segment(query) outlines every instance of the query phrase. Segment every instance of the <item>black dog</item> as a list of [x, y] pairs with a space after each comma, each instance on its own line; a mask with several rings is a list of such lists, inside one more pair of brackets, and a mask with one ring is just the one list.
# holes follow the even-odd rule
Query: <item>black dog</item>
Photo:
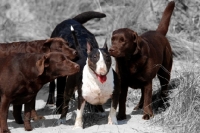
[[[62, 77], [57, 79], [57, 95], [56, 106], [58, 110], [57, 112], [60, 113], [62, 112], [62, 116], [66, 116], [68, 109], [68, 104], [73, 94], [76, 87], [79, 89], [82, 85], [82, 72], [84, 65], [85, 67], [87, 56], [87, 42], [89, 42], [93, 48], [98, 48], [98, 45], [94, 35], [87, 30], [82, 24], [93, 18], [101, 18], [106, 17], [106, 15], [102, 13], [92, 11], [86, 12], [85, 12], [79, 15], [78, 15], [72, 19], [68, 19], [58, 24], [52, 33], [51, 37], [61, 37], [67, 41], [69, 42], [69, 46], [72, 48], [76, 49], [78, 53], [78, 56], [74, 61], [80, 65], [80, 72], [74, 75], [70, 76], [69, 75], [66, 81], [66, 77]], [[47, 102], [47, 104], [54, 104], [54, 100], [55, 82], [51, 82], [50, 84], [49, 95]], [[76, 44], [70, 28], [72, 26], [74, 27], [74, 31], [77, 37], [77, 40], [80, 45], [78, 47]], [[63, 92], [64, 94], [64, 105], [62, 105], [63, 101]], [[62, 106], [66, 108], [62, 110]]]

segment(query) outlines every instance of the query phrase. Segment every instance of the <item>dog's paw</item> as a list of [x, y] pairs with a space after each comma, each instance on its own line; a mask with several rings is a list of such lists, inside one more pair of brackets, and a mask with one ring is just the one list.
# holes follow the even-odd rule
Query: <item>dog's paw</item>
[[31, 118], [35, 121], [47, 119], [43, 116], [36, 116]]
[[25, 131], [32, 131], [32, 128], [30, 122], [24, 122], [24, 125]]
[[142, 118], [142, 119], [147, 120], [149, 120], [152, 116], [153, 118], [153, 115], [145, 114], [144, 114]]
[[58, 124], [56, 125], [66, 124], [66, 118], [61, 118], [63, 119], [59, 119], [56, 123]]
[[125, 120], [126, 119], [126, 115], [120, 115], [118, 114], [117, 116], [117, 120]]
[[83, 127], [81, 126], [77, 126], [75, 124], [72, 130], [83, 129]]
[[76, 121], [74, 126], [73, 129], [73, 130], [78, 129], [83, 129], [83, 125], [82, 121]]
[[[4, 128], [3, 133], [11, 133], [9, 129], [5, 129]], [[0, 130], [1, 132], [1, 127]]]
[[108, 120], [108, 124], [111, 125], [118, 125], [118, 122], [116, 117], [110, 117], [109, 115]]

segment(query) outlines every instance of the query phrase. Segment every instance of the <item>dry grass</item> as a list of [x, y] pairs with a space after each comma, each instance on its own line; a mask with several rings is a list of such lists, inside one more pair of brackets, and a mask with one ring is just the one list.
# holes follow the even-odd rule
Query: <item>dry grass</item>
[[[200, 130], [199, 126], [200, 122], [200, 114], [199, 116], [200, 110], [200, 101], [199, 103], [200, 97], [199, 85], [200, 81], [200, 76], [199, 72], [195, 72], [194, 70], [198, 70], [200, 68], [195, 66], [195, 67], [185, 68], [182, 69], [188, 72], [182, 72], [179, 79], [180, 80], [180, 84], [177, 88], [173, 90], [170, 96], [170, 106], [166, 111], [161, 113], [161, 115], [157, 115], [153, 120], [152, 118], [152, 123], [164, 126], [171, 130], [171, 132], [185, 133], [186, 132], [198, 133]], [[192, 65], [194, 66], [194, 62]]]

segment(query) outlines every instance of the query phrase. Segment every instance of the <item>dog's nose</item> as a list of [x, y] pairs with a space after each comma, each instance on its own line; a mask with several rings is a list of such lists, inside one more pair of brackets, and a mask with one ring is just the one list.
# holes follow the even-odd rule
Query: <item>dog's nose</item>
[[78, 55], [77, 51], [74, 51], [73, 53], [74, 55]]
[[79, 65], [75, 65], [75, 67], [78, 71], [80, 68], [80, 66]]
[[114, 49], [110, 48], [109, 51], [110, 53], [114, 51]]

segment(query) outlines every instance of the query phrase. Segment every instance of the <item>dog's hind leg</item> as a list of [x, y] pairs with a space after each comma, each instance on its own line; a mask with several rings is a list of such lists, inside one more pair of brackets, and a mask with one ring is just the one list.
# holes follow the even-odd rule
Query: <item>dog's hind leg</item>
[[69, 76], [68, 77], [66, 81], [66, 87], [64, 91], [64, 100], [63, 98], [64, 103], [63, 101], [62, 112], [60, 118], [57, 123], [59, 124], [63, 124], [66, 123], [66, 116], [68, 112], [69, 104], [70, 101], [74, 93], [76, 85], [76, 80], [77, 76], [76, 76], [77, 74]]
[[1, 98], [0, 109], [0, 133], [10, 133], [9, 129], [8, 128], [7, 120], [9, 107], [11, 101], [9, 100], [12, 100], [4, 95], [3, 94], [0, 98]]
[[49, 93], [47, 101], [46, 105], [47, 104], [54, 104], [55, 102], [54, 93], [55, 95], [55, 81], [51, 81], [53, 82], [50, 82], [49, 87]]
[[144, 114], [142, 118], [145, 120], [149, 120], [151, 116], [152, 117], [153, 117], [152, 104], [151, 106], [152, 102], [152, 81], [149, 82], [145, 84], [147, 85], [143, 86], [145, 87], [140, 89], [143, 89], [144, 93], [144, 97], [143, 110]]
[[64, 99], [64, 92], [66, 85], [66, 77], [60, 77], [58, 78], [57, 79], [57, 94], [56, 103], [57, 111], [56, 112], [60, 114], [62, 113], [62, 106]]
[[24, 122], [21, 115], [22, 115], [22, 104], [18, 105], [13, 105], [13, 115], [16, 123], [19, 124], [23, 124]]
[[164, 102], [167, 102], [168, 98], [168, 83], [169, 85], [171, 74], [170, 76], [172, 65], [172, 58], [170, 58], [166, 59], [163, 63], [162, 66], [159, 70], [157, 74], [157, 76], [160, 82], [161, 87], [161, 91], [160, 95], [161, 101], [158, 106], [161, 107], [162, 107]]
[[136, 110], [142, 109], [144, 101], [144, 89], [141, 89], [141, 97], [139, 102], [135, 108], [132, 110], [138, 111]]

